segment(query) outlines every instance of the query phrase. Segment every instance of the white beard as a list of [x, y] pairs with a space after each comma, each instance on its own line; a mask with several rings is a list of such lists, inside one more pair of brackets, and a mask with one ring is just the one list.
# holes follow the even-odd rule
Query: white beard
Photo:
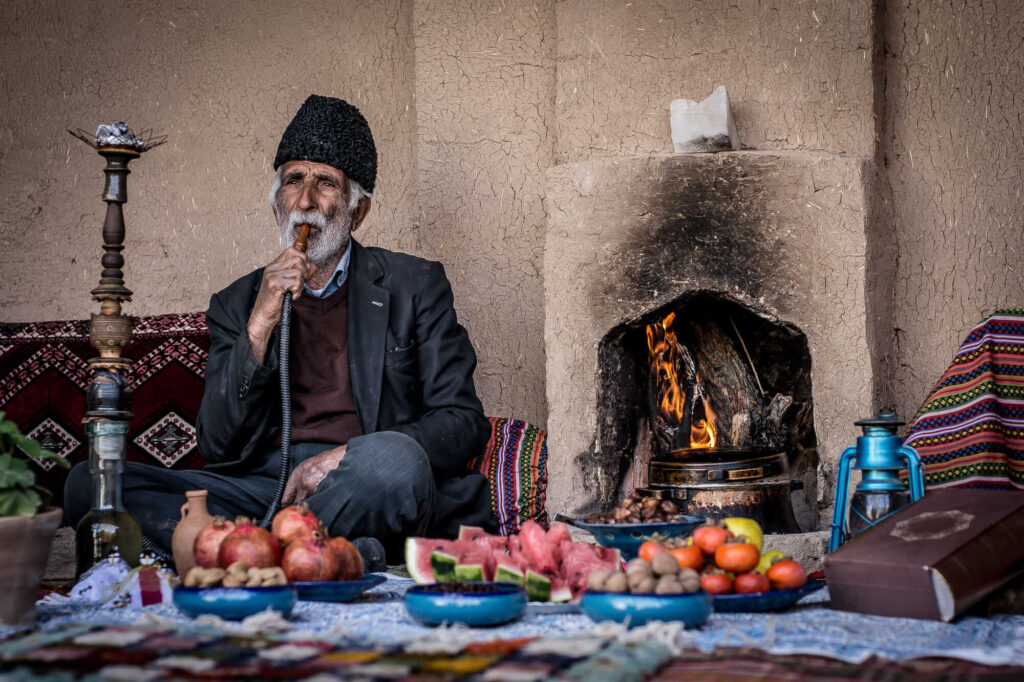
[[292, 245], [297, 237], [297, 226], [307, 222], [311, 228], [307, 251], [308, 261], [319, 268], [329, 265], [347, 247], [351, 234], [352, 212], [341, 208], [330, 222], [325, 215], [318, 211], [301, 212], [293, 211], [287, 215], [277, 212], [278, 222], [282, 240], [286, 246]]

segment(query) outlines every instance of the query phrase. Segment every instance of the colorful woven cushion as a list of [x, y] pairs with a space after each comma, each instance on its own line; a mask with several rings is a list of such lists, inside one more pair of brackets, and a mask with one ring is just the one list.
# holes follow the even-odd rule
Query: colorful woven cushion
[[547, 448], [545, 431], [522, 420], [502, 418], [491, 418], [491, 436], [484, 454], [469, 464], [471, 468], [484, 474], [489, 479], [492, 489], [492, 507], [498, 519], [500, 534], [508, 535], [517, 533], [522, 522], [533, 518], [547, 528], [548, 518], [545, 506], [547, 477], [546, 472]]
[[[203, 377], [209, 342], [204, 312], [133, 318], [134, 338], [123, 354], [134, 363], [128, 380], [134, 392], [127, 453], [128, 460], [177, 469], [200, 468], [206, 464], [197, 449], [195, 425], [203, 390]], [[88, 446], [82, 419], [86, 410], [86, 390], [92, 375], [87, 360], [98, 355], [88, 340], [88, 321], [0, 324], [0, 410], [24, 432], [75, 464], [88, 459]], [[56, 494], [55, 503], [59, 505], [68, 469], [57, 467], [51, 462], [39, 462], [37, 482]]]
[[949, 368], [932, 390], [908, 430], [905, 443], [918, 450], [924, 467], [926, 488], [950, 486], [1001, 489], [1024, 489], [1024, 309], [1005, 309], [997, 311], [974, 328], [960, 347]]

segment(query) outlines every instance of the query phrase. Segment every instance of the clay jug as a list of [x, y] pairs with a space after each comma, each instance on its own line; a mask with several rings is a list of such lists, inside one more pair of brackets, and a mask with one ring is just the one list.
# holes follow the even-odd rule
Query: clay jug
[[176, 570], [181, 579], [196, 564], [194, 554], [194, 541], [196, 536], [203, 527], [212, 522], [213, 518], [208, 512], [206, 504], [207, 490], [194, 490], [186, 492], [186, 502], [181, 508], [181, 519], [175, 528], [172, 537], [172, 549]]

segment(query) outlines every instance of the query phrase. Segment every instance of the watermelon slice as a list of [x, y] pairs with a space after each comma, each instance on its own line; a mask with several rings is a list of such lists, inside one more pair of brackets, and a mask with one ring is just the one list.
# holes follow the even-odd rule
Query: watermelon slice
[[430, 561], [433, 573], [434, 580], [437, 582], [450, 582], [456, 579], [456, 568], [458, 560], [454, 555], [443, 552], [435, 551], [430, 553]]
[[484, 581], [484, 568], [482, 564], [464, 564], [460, 563], [455, 566], [454, 572], [455, 580], [460, 581]]
[[457, 540], [472, 540], [478, 537], [489, 535], [480, 527], [473, 526], [460, 525]]
[[430, 555], [436, 551], [447, 551], [452, 541], [441, 539], [414, 537], [410, 537], [406, 539], [405, 554], [405, 562], [411, 577], [419, 584], [431, 583], [435, 581]]
[[502, 582], [520, 585], [524, 585], [524, 574], [518, 568], [508, 565], [499, 563], [494, 578], [495, 582]]
[[523, 523], [519, 535], [524, 554], [529, 561], [531, 568], [538, 572], [548, 574], [557, 572], [558, 567], [554, 555], [554, 546], [548, 541], [546, 532], [541, 525], [531, 519]]
[[528, 569], [525, 576], [525, 585], [527, 596], [530, 601], [546, 601], [550, 598], [552, 591], [552, 581], [548, 578], [535, 572], [531, 569]]

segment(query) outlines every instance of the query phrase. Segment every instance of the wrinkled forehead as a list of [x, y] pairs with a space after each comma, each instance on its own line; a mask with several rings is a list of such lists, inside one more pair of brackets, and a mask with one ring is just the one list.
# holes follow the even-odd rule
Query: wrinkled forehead
[[301, 160], [288, 161], [280, 167], [280, 175], [282, 179], [289, 178], [295, 178], [316, 177], [334, 180], [340, 184], [344, 184], [348, 181], [343, 171], [333, 166], [326, 164], [317, 162]]

